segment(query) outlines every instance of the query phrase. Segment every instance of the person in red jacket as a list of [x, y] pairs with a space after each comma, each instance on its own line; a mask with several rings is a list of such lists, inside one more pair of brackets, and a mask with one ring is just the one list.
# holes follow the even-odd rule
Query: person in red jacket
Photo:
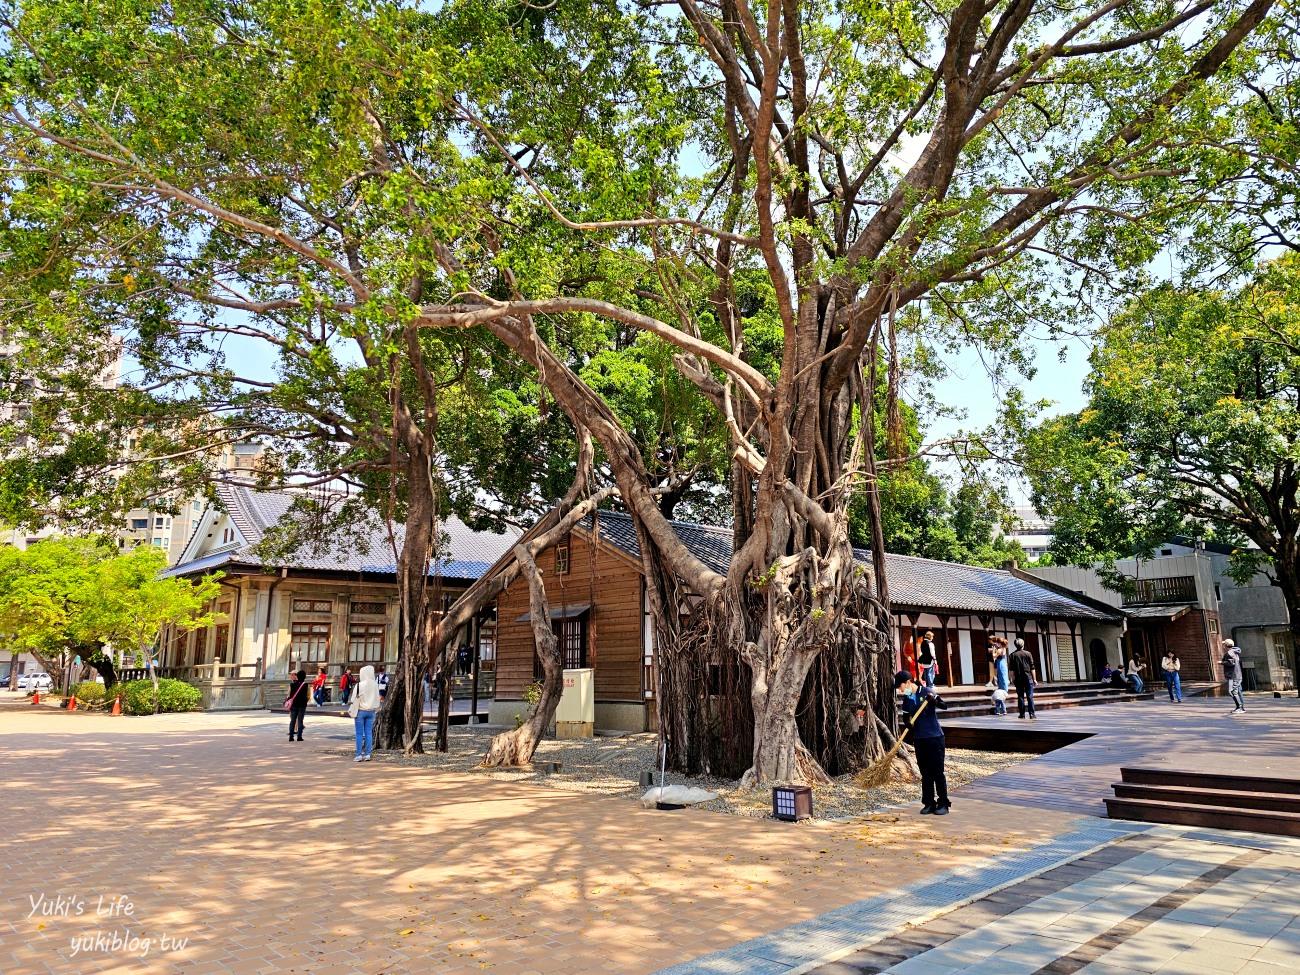
[[325, 689], [327, 684], [328, 679], [325, 667], [321, 665], [317, 676], [312, 684], [314, 700], [318, 707], [323, 706]]
[[339, 679], [339, 686], [342, 705], [346, 707], [349, 703], [350, 697], [353, 690], [354, 682], [349, 669], [345, 667]]

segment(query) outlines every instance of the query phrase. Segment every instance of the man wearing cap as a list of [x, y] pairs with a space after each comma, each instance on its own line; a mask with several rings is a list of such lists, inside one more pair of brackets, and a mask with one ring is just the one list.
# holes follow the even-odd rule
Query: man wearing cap
[[899, 734], [909, 734], [921, 775], [923, 804], [921, 814], [947, 815], [951, 804], [948, 797], [945, 769], [945, 740], [935, 709], [946, 710], [948, 706], [931, 687], [919, 686], [910, 672], [903, 670], [895, 674], [894, 683], [897, 691], [901, 694], [900, 709], [905, 717], [905, 727]]
[[1229, 693], [1235, 705], [1231, 714], [1239, 714], [1244, 713], [1244, 697], [1242, 691], [1243, 679], [1240, 650], [1231, 639], [1225, 639], [1223, 643], [1224, 655], [1222, 661], [1224, 671], [1228, 684]]

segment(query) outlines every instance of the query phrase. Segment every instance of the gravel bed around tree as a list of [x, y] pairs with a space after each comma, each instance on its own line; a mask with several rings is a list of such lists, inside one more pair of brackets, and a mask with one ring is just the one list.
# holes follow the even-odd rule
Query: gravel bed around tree
[[[639, 786], [640, 773], [653, 769], [658, 783], [656, 764], [657, 736], [648, 734], [561, 740], [545, 739], [539, 744], [532, 768], [478, 768], [496, 728], [459, 726], [449, 729], [449, 752], [403, 757], [397, 752], [374, 752], [374, 761], [479, 775], [498, 780], [533, 783], [575, 791], [640, 800], [645, 790]], [[814, 816], [821, 820], [849, 819], [901, 804], [919, 801], [919, 783], [892, 784], [866, 791], [853, 785], [851, 776], [841, 776], [829, 784], [814, 789]], [[771, 788], [741, 790], [734, 781], [704, 776], [687, 777], [669, 774], [666, 782], [705, 789], [719, 796], [697, 807], [750, 818], [769, 818], [771, 813]], [[953, 788], [1036, 757], [1025, 754], [949, 749], [946, 756], [949, 787]], [[543, 763], [559, 763], [559, 772], [549, 773], [542, 770]], [[352, 756], [353, 749], [331, 749], [331, 753]]]

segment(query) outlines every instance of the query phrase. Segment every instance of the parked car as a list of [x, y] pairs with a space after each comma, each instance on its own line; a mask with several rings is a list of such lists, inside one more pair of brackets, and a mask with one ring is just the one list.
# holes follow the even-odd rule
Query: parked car
[[6, 675], [0, 678], [0, 688], [9, 688], [11, 681], [10, 675]]
[[31, 674], [20, 674], [18, 680], [18, 690], [43, 691], [47, 691], [51, 689], [53, 684], [52, 679], [48, 674], [42, 673], [35, 673]]

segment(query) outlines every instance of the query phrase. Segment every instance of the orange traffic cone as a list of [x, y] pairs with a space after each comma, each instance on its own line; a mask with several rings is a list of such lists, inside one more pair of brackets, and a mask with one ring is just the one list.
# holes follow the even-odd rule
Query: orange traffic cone
[[67, 707], [67, 711], [74, 711], [76, 708], [76, 700], [75, 695], [69, 697]]
[[120, 694], [115, 699], [111, 712], [111, 716], [120, 716], [122, 712], [120, 702]]
[[40, 695], [39, 691], [35, 691], [33, 696], [32, 704], [40, 704]]

